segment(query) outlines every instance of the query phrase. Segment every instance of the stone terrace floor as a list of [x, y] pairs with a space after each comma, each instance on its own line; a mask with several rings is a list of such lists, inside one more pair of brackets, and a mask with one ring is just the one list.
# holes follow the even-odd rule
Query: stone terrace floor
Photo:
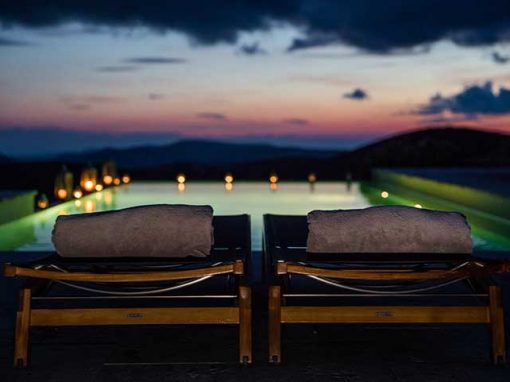
[[[484, 326], [429, 326], [323, 325], [319, 326], [307, 325], [283, 327], [283, 363], [278, 366], [268, 365], [265, 294], [259, 286], [254, 293], [254, 364], [245, 368], [237, 364], [237, 330], [233, 327], [203, 326], [87, 327], [75, 328], [37, 328], [32, 330], [31, 366], [26, 369], [12, 369], [13, 320], [15, 310], [16, 286], [13, 281], [0, 278], [0, 381], [110, 381], [258, 381], [351, 381], [482, 381], [487, 382], [510, 381], [510, 366], [492, 366], [489, 356], [489, 332]], [[507, 325], [509, 329], [510, 284], [506, 278], [504, 288]]]

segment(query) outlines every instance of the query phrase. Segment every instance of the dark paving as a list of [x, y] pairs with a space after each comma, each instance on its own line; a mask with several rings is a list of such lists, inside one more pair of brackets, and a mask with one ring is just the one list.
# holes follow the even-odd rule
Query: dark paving
[[[11, 368], [13, 344], [13, 323], [17, 282], [0, 278], [0, 381], [194, 381], [436, 381], [510, 381], [510, 366], [494, 367], [489, 359], [489, 335], [485, 326], [434, 326], [308, 325], [285, 326], [283, 332], [283, 363], [279, 367], [267, 364], [267, 339], [264, 291], [259, 286], [255, 295], [254, 318], [254, 364], [245, 368], [237, 364], [238, 341], [237, 330], [233, 327], [203, 326], [150, 326], [58, 328], [36, 328], [32, 330], [31, 366], [25, 370]], [[507, 313], [510, 306], [508, 279], [505, 283], [505, 304]]]

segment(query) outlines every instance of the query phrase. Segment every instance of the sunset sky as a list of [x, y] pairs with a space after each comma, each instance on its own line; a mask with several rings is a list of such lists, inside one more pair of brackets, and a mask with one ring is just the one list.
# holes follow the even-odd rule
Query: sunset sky
[[510, 132], [510, 7], [507, 1], [311, 1], [178, 2], [174, 1], [51, 1], [0, 2], [0, 129], [13, 134], [28, 129], [55, 129], [100, 133], [144, 133], [155, 137], [170, 136], [270, 142], [322, 147], [349, 147], [398, 132], [427, 126], [453, 124]]

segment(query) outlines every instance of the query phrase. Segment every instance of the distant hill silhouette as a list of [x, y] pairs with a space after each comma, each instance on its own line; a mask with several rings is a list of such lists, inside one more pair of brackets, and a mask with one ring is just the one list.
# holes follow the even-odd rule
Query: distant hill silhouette
[[177, 173], [184, 172], [190, 180], [221, 180], [226, 172], [232, 172], [237, 180], [265, 180], [274, 170], [282, 180], [305, 180], [309, 173], [315, 172], [320, 180], [342, 180], [349, 174], [356, 180], [369, 178], [373, 167], [510, 167], [510, 135], [465, 128], [435, 128], [401, 134], [349, 152], [316, 151], [293, 148], [283, 148], [267, 145], [250, 145], [200, 141], [186, 141], [164, 146], [149, 146], [122, 150], [108, 149], [75, 155], [68, 155], [58, 161], [38, 162], [2, 162], [0, 157], [0, 188], [29, 188], [36, 189], [51, 195], [53, 180], [62, 164], [66, 163], [77, 179], [81, 168], [89, 161], [98, 166], [102, 161], [112, 159], [117, 161], [122, 172], [129, 172], [136, 180], [174, 180]]
[[369, 145], [346, 154], [353, 164], [360, 161], [364, 164], [377, 167], [386, 166], [428, 167], [433, 166], [510, 166], [510, 135], [465, 128], [436, 128], [434, 129], [420, 130], [395, 136]]
[[370, 177], [371, 169], [377, 167], [476, 167], [480, 166], [497, 167], [510, 166], [510, 135], [496, 133], [466, 128], [451, 128], [447, 127], [415, 131], [391, 137], [350, 152], [345, 152], [329, 158], [313, 158], [301, 156], [241, 164], [235, 166], [234, 170], [242, 174], [249, 174], [250, 177], [259, 178], [270, 171], [276, 171], [282, 177], [293, 179], [304, 179], [309, 172], [314, 172], [322, 179], [343, 179], [348, 172], [356, 179], [365, 179]]
[[336, 155], [337, 151], [319, 151], [259, 144], [238, 144], [199, 140], [185, 140], [167, 145], [157, 146], [144, 146], [121, 149], [108, 148], [95, 151], [91, 151], [75, 154], [62, 155], [59, 159], [64, 161], [77, 163], [98, 162], [109, 160], [114, 160], [119, 166], [132, 169], [149, 168], [176, 163], [189, 163], [205, 165], [229, 165], [235, 163], [251, 162], [271, 159], [274, 160], [291, 156], [326, 157]]
[[12, 161], [10, 158], [0, 153], [0, 163], [8, 163]]

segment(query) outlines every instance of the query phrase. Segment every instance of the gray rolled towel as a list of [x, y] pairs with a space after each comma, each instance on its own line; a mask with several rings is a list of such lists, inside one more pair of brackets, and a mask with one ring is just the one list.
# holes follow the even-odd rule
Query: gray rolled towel
[[454, 212], [434, 211], [402, 206], [378, 206], [357, 210], [313, 211], [308, 214], [308, 224], [309, 232], [307, 240], [307, 251], [311, 253], [442, 253], [468, 254], [472, 253], [472, 242], [469, 226], [464, 215]]
[[63, 257], [97, 258], [120, 257], [205, 257], [209, 255], [213, 242], [213, 210], [210, 206], [166, 205], [148, 205], [113, 211], [85, 214], [78, 214], [58, 217], [53, 230], [52, 240], [58, 254]]

